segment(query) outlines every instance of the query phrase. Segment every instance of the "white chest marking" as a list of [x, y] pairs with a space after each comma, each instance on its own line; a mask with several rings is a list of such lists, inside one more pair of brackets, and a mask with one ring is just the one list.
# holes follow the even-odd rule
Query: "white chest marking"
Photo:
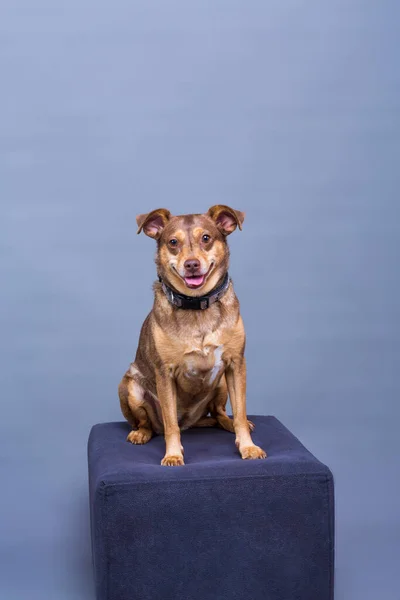
[[214, 366], [211, 371], [210, 376], [210, 385], [214, 382], [216, 378], [219, 373], [223, 363], [222, 358], [223, 349], [223, 345], [222, 345], [215, 348], [214, 353], [214, 360], [215, 358]]

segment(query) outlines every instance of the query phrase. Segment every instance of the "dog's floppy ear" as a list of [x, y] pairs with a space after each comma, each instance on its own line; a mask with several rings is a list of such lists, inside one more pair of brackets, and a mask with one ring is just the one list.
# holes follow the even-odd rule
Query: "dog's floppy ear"
[[136, 219], [138, 227], [137, 234], [139, 234], [143, 230], [146, 235], [152, 238], [157, 239], [159, 238], [163, 230], [171, 217], [171, 213], [167, 209], [161, 208], [152, 211], [146, 214], [137, 215]]
[[207, 215], [213, 219], [220, 230], [224, 235], [228, 235], [236, 229], [237, 225], [241, 231], [245, 216], [245, 213], [231, 208], [225, 205], [214, 205], [208, 211]]

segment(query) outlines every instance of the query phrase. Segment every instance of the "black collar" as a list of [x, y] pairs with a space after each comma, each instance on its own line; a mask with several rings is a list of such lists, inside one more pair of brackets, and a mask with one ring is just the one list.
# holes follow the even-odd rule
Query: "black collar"
[[159, 277], [159, 281], [161, 282], [164, 293], [171, 304], [179, 308], [193, 310], [203, 310], [208, 308], [222, 297], [227, 290], [230, 283], [230, 278], [227, 272], [222, 283], [207, 294], [203, 296], [187, 296], [179, 293], [170, 287]]

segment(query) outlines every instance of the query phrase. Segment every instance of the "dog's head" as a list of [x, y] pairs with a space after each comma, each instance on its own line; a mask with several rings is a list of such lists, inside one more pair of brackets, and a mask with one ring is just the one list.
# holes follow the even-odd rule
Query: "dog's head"
[[218, 284], [225, 274], [229, 265], [229, 250], [226, 237], [238, 227], [241, 231], [245, 214], [224, 205], [216, 205], [211, 207], [206, 214], [172, 216], [167, 209], [158, 209], [146, 214], [137, 215], [138, 233], [142, 231], [148, 236], [157, 240], [157, 250], [156, 261], [158, 273], [165, 282], [182, 294], [195, 296], [207, 294]]

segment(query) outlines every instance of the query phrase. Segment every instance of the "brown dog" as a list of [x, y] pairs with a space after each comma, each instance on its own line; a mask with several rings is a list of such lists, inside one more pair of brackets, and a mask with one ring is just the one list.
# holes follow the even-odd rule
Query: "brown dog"
[[[184, 465], [180, 431], [192, 427], [206, 427], [219, 426], [236, 434], [236, 444], [243, 459], [266, 458], [266, 453], [252, 442], [250, 431], [254, 427], [246, 418], [246, 368], [244, 355], [245, 333], [239, 310], [239, 303], [228, 275], [229, 253], [226, 237], [237, 228], [241, 229], [245, 214], [222, 204], [210, 208], [207, 214], [197, 215], [172, 216], [167, 209], [158, 209], [137, 217], [138, 231], [157, 240], [156, 262], [159, 281], [154, 284], [155, 298], [153, 308], [142, 326], [136, 357], [119, 385], [119, 395], [123, 414], [133, 429], [127, 439], [134, 444], [145, 444], [155, 434], [165, 433], [166, 453], [160, 464], [169, 466]], [[233, 422], [226, 414], [228, 391], [233, 411]]]

